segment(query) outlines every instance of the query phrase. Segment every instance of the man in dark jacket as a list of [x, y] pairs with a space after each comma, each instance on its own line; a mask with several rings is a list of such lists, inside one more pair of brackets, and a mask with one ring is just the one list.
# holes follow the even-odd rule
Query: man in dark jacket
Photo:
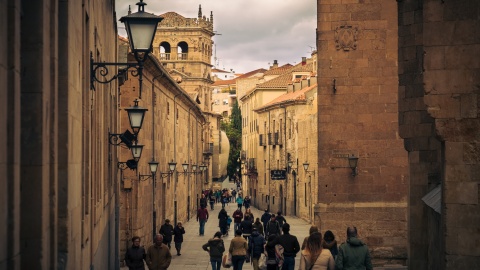
[[252, 233], [249, 239], [248, 250], [250, 255], [252, 259], [253, 267], [255, 269], [259, 269], [258, 262], [259, 264], [259, 259], [262, 253], [264, 253], [264, 246], [266, 242], [265, 238], [260, 234], [256, 228], [254, 228]]
[[173, 231], [175, 247], [177, 251], [177, 256], [180, 256], [181, 254], [181, 249], [183, 241], [183, 234], [185, 234], [185, 230], [181, 222], [178, 222]]
[[347, 227], [347, 241], [341, 244], [338, 251], [338, 254], [335, 261], [336, 268], [337, 270], [350, 269], [362, 269], [371, 270], [373, 269], [369, 252], [367, 245], [357, 238], [357, 231], [356, 227]]
[[265, 209], [265, 211], [263, 215], [261, 217], [261, 222], [263, 223], [265, 235], [268, 233], [266, 233], [267, 231], [267, 224], [270, 220], [271, 219], [271, 215], [268, 210], [269, 209]]
[[279, 223], [275, 220], [275, 217], [272, 213], [271, 217], [272, 218], [268, 221], [265, 232], [268, 236], [273, 235], [280, 235], [280, 227]]
[[162, 225], [159, 231], [159, 232], [163, 237], [163, 243], [168, 246], [169, 250], [171, 247], [171, 245], [173, 233], [173, 227], [170, 223], [170, 220], [166, 218], [165, 222], [166, 223]]
[[243, 216], [243, 211], [242, 213], [241, 208], [239, 208], [233, 213], [232, 217], [234, 218], [234, 232], [235, 232], [240, 229], [240, 223], [242, 222]]
[[250, 236], [252, 232], [253, 228], [253, 224], [248, 215], [246, 215], [240, 225], [240, 229], [242, 232], [243, 237], [244, 237], [247, 241]]
[[284, 254], [284, 262], [281, 270], [294, 270], [295, 266], [295, 258], [296, 254], [300, 251], [300, 246], [298, 240], [295, 236], [289, 234], [290, 229], [290, 225], [286, 222], [282, 227], [283, 234], [275, 239], [275, 243], [281, 245], [284, 249], [283, 256]]
[[220, 238], [222, 237], [222, 233], [220, 232], [215, 233], [215, 234], [213, 239], [208, 240], [208, 242], [201, 247], [206, 251], [209, 252], [211, 264], [212, 264], [212, 269], [220, 269], [222, 260], [223, 253], [225, 250], [224, 241]]
[[144, 263], [144, 261], [146, 257], [146, 253], [144, 248], [140, 246], [140, 237], [136, 236], [135, 235], [132, 239], [132, 246], [127, 249], [125, 256], [125, 260], [127, 267], [128, 265], [129, 270], [145, 270]]
[[280, 227], [281, 229], [285, 223], [287, 223], [286, 219], [285, 219], [283, 215], [282, 217], [282, 212], [280, 211], [278, 211], [277, 214], [276, 218], [275, 218], [278, 223], [279, 223]]
[[208, 220], [209, 216], [208, 211], [205, 207], [201, 207], [197, 212], [197, 221], [199, 221], [199, 226], [200, 224], [199, 231], [199, 235], [203, 237], [204, 233], [205, 224]]
[[200, 199], [200, 207], [202, 208], [206, 208], [207, 206], [207, 199], [205, 198], [205, 194], [202, 194], [202, 197]]

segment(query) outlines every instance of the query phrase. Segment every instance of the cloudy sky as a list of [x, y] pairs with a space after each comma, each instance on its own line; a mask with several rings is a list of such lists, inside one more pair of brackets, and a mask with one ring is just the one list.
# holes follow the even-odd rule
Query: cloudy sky
[[[202, 6], [203, 15], [208, 17], [213, 10], [214, 24], [214, 31], [219, 34], [213, 37], [216, 48], [216, 64], [212, 58], [212, 63], [218, 68], [228, 70], [232, 69], [236, 72], [246, 72], [260, 68], [267, 68], [276, 60], [282, 65], [287, 63], [294, 64], [300, 62], [303, 56], [309, 57], [311, 52], [315, 45], [316, 11], [316, 1], [312, 0], [145, 0], [145, 11], [158, 15], [172, 11], [177, 13], [187, 18], [196, 18], [198, 14], [198, 6]], [[137, 12], [136, 0], [116, 0], [116, 10], [118, 19], [127, 14], [128, 5], [132, 5], [132, 12]], [[119, 29], [120, 35], [126, 36], [124, 29]], [[123, 24], [119, 23], [119, 27], [123, 28]]]

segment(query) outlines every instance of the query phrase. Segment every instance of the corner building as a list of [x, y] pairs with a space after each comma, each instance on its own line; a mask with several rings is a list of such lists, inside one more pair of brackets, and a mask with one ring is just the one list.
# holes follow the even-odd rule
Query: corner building
[[[375, 264], [397, 263], [406, 264], [408, 249], [407, 228], [407, 209], [410, 174], [408, 167], [408, 153], [404, 147], [404, 142], [399, 134], [398, 61], [397, 52], [398, 48], [397, 5], [395, 1], [372, 0], [367, 3], [363, 1], [319, 1], [317, 3], [318, 21], [317, 26], [318, 74], [318, 202], [315, 208], [315, 222], [322, 231], [331, 230], [336, 236], [340, 243], [346, 240], [346, 227], [356, 226], [362, 239], [368, 244]], [[352, 155], [358, 158], [356, 176], [349, 167], [349, 159]]]

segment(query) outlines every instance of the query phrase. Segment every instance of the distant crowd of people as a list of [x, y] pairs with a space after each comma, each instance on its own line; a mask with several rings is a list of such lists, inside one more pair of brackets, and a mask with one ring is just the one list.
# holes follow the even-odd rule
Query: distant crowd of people
[[[309, 235], [303, 241], [301, 247], [296, 236], [290, 234], [290, 225], [280, 211], [275, 214], [271, 213], [266, 209], [261, 217], [255, 218], [251, 210], [251, 200], [248, 196], [242, 197], [242, 190], [228, 189], [221, 190], [207, 190], [202, 193], [197, 214], [197, 220], [199, 224], [199, 235], [204, 237], [205, 224], [209, 218], [207, 207], [207, 201], [212, 211], [216, 203], [221, 203], [222, 207], [218, 214], [220, 232], [217, 232], [201, 247], [209, 253], [212, 270], [233, 267], [233, 270], [241, 270], [245, 262], [251, 262], [254, 270], [295, 270], [295, 257], [300, 252], [300, 263], [298, 269], [303, 270], [325, 270], [362, 269], [373, 270], [368, 246], [358, 238], [357, 229], [353, 226], [347, 228], [347, 241], [338, 246], [332, 231], [328, 230], [322, 236], [317, 226], [312, 226], [309, 231]], [[172, 256], [170, 252], [172, 239], [178, 256], [181, 256], [182, 243], [185, 230], [179, 221], [174, 228], [167, 218], [155, 238], [154, 243], [147, 251], [140, 245], [140, 237], [132, 237], [132, 245], [125, 254], [125, 261], [129, 269], [144, 270], [144, 260], [149, 269], [159, 270], [167, 269], [171, 262]], [[232, 221], [234, 225], [234, 237], [231, 241], [227, 252], [223, 239], [228, 234]], [[237, 203], [237, 208], [230, 217], [224, 206], [233, 202]]]

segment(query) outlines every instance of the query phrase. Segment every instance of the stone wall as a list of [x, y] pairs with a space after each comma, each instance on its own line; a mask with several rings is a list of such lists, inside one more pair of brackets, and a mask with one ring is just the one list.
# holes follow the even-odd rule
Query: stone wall
[[[398, 3], [399, 25], [399, 72], [400, 86], [399, 90], [400, 134], [405, 140], [405, 147], [409, 152], [409, 161], [411, 180], [409, 204], [409, 236], [410, 242], [409, 269], [472, 269], [478, 267], [480, 260], [478, 225], [480, 220], [478, 171], [479, 165], [479, 121], [478, 96], [480, 81], [480, 61], [477, 56], [480, 52], [478, 28], [479, 24], [480, 4], [477, 0], [455, 2], [442, 1], [405, 0]], [[436, 212], [422, 201], [423, 196], [437, 186], [441, 186], [440, 211]]]
[[[315, 209], [315, 223], [320, 226], [322, 231], [332, 230], [340, 243], [346, 239], [346, 226], [356, 226], [360, 236], [369, 246], [375, 264], [384, 264], [390, 262], [405, 263], [407, 256], [407, 199], [409, 178], [407, 153], [403, 147], [403, 142], [398, 134], [398, 122], [397, 9], [395, 1], [372, 0], [367, 3], [363, 1], [328, 1], [318, 0], [317, 4], [318, 54], [318, 144], [319, 166], [318, 203]], [[353, 155], [359, 159], [355, 177], [347, 161]]]

